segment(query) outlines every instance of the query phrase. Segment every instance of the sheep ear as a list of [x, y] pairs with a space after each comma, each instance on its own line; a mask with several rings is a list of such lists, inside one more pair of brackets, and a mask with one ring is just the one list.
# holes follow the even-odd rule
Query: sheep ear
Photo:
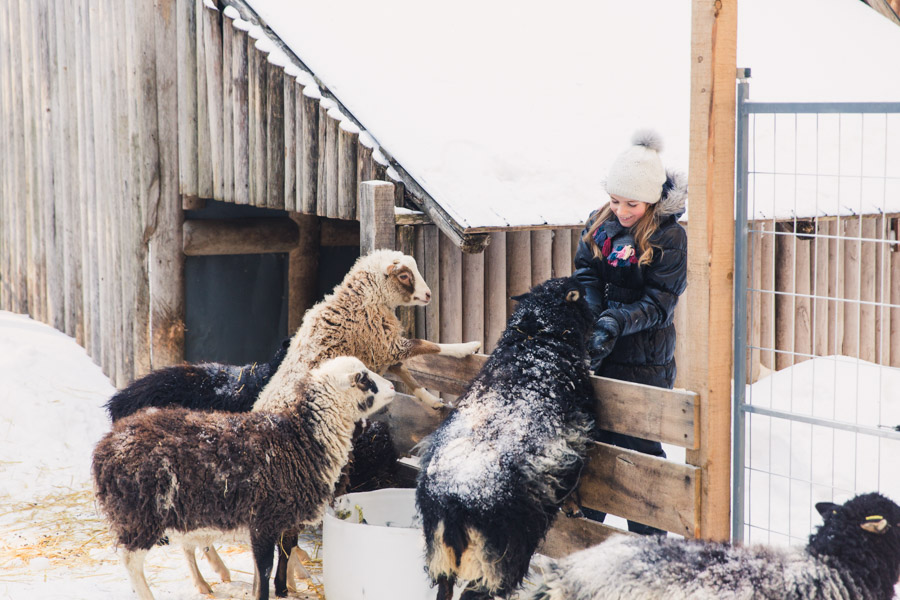
[[510, 299], [514, 301], [519, 302], [526, 298], [530, 295], [530, 291], [525, 293], [514, 296], [511, 296]]
[[567, 293], [566, 297], [566, 301], [569, 302], [576, 302], [580, 297], [580, 292], [577, 290], [571, 290]]
[[389, 275], [398, 267], [400, 263], [400, 259], [395, 259], [395, 260], [385, 268], [385, 275]]
[[816, 509], [823, 518], [834, 512], [841, 506], [830, 502], [820, 502], [815, 505]]
[[860, 525], [862, 529], [868, 532], [879, 534], [884, 534], [889, 526], [887, 520], [883, 518], [879, 520], [874, 520], [868, 521]]

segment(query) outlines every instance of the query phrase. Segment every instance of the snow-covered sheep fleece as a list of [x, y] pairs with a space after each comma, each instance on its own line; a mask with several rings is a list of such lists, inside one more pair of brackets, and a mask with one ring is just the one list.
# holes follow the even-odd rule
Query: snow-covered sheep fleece
[[144, 410], [118, 421], [94, 449], [92, 469], [96, 498], [123, 553], [123, 560], [132, 583], [141, 600], [153, 600], [142, 571], [145, 554], [166, 534], [173, 542], [187, 537], [191, 546], [200, 538], [216, 539], [222, 535], [249, 535], [259, 582], [256, 600], [266, 600], [275, 547], [282, 532], [320, 521], [349, 453], [355, 423], [386, 405], [394, 397], [394, 386], [352, 357], [340, 357], [325, 362], [309, 373], [303, 387], [295, 389], [295, 403], [280, 413], [239, 413], [191, 411], [178, 407]]
[[870, 493], [855, 497], [844, 504], [820, 503], [815, 506], [825, 521], [810, 538], [807, 547], [734, 546], [729, 544], [649, 536], [639, 537], [616, 536], [599, 545], [557, 561], [542, 559], [538, 566], [544, 573], [543, 581], [530, 600], [649, 600], [653, 599], [766, 600], [801, 599], [828, 600], [887, 600], [894, 597], [894, 586], [900, 574], [900, 507], [880, 494]]
[[586, 340], [592, 321], [582, 285], [572, 278], [550, 279], [521, 297], [494, 351], [459, 401], [457, 408], [426, 442], [416, 496], [423, 523], [427, 547], [426, 561], [429, 574], [438, 587], [438, 599], [450, 600], [456, 579], [470, 581], [462, 598], [470, 599], [509, 595], [522, 581], [532, 555], [554, 519], [563, 500], [577, 485], [593, 425], [593, 397], [587, 366]]
[[113, 422], [146, 407], [180, 406], [195, 410], [239, 412], [250, 411], [259, 394], [279, 367], [285, 356], [290, 342], [289, 337], [282, 344], [269, 362], [260, 364], [234, 365], [214, 363], [183, 364], [158, 369], [134, 381], [111, 397], [105, 406]]

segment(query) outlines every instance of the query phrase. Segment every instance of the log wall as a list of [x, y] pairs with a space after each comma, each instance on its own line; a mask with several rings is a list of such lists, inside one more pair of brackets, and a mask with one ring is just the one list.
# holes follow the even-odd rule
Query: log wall
[[750, 224], [749, 242], [748, 303], [749, 378], [751, 382], [770, 371], [782, 369], [816, 356], [844, 355], [887, 366], [900, 367], [900, 245], [897, 240], [899, 218], [895, 216], [857, 216], [794, 222], [757, 221]]

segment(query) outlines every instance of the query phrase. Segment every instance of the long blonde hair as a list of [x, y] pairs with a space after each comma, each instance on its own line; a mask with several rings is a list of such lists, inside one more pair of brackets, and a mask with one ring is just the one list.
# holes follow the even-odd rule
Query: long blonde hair
[[[658, 203], [648, 204], [645, 214], [631, 228], [639, 254], [638, 265], [642, 266], [650, 263], [653, 259], [655, 247], [650, 243], [650, 239], [659, 227], [659, 221], [655, 214]], [[594, 240], [594, 234], [609, 218], [616, 218], [610, 207], [609, 202], [593, 215], [592, 219], [589, 223], [588, 230], [583, 239], [590, 247], [595, 257], [602, 258], [601, 249]]]

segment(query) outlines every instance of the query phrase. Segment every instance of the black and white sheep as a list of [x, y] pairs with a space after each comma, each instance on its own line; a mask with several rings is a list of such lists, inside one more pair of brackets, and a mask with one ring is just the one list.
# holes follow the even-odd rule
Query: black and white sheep
[[134, 381], [111, 397], [105, 406], [113, 422], [146, 407], [180, 406], [194, 410], [244, 412], [251, 410], [260, 392], [280, 365], [286, 354], [290, 339], [286, 339], [270, 361], [262, 364], [232, 365], [216, 363], [183, 364], [158, 369]]
[[470, 599], [507, 596], [520, 584], [527, 571], [532, 554], [550, 526], [566, 496], [575, 488], [591, 437], [593, 396], [587, 366], [586, 338], [591, 328], [591, 314], [581, 285], [572, 277], [547, 280], [521, 297], [494, 351], [459, 401], [456, 409], [426, 442], [416, 496], [427, 544], [426, 563], [430, 577], [438, 586], [437, 599], [450, 600], [457, 579], [470, 581], [461, 598]]
[[781, 600], [787, 598], [829, 600], [886, 600], [894, 597], [894, 586], [900, 574], [900, 506], [879, 493], [858, 495], [844, 504], [820, 503], [815, 506], [825, 521], [811, 537], [806, 548], [790, 547], [744, 546], [652, 536], [631, 537], [617, 536], [601, 544], [557, 561], [542, 559], [537, 565], [545, 572], [543, 581], [530, 600], [646, 600], [662, 598]]
[[358, 259], [341, 283], [328, 295], [305, 314], [300, 327], [292, 340], [284, 361], [260, 395], [253, 410], [273, 410], [292, 402], [291, 392], [294, 384], [302, 379], [307, 371], [328, 358], [344, 355], [357, 357], [379, 375], [389, 371], [397, 374], [423, 404], [436, 409], [444, 406], [440, 401], [417, 383], [402, 365], [403, 361], [422, 354], [440, 354], [462, 357], [476, 352], [482, 344], [477, 341], [464, 343], [442, 344], [404, 337], [401, 324], [395, 313], [397, 306], [426, 306], [431, 300], [431, 291], [419, 272], [414, 258], [397, 251], [377, 250]]
[[254, 595], [258, 600], [268, 599], [268, 584], [276, 543], [282, 531], [320, 521], [351, 447], [351, 436], [356, 422], [387, 404], [394, 397], [393, 385], [352, 357], [341, 357], [322, 363], [293, 391], [294, 403], [284, 411], [269, 413], [198, 412], [179, 408], [148, 409], [120, 420], [95, 448], [92, 469], [97, 501], [109, 521], [133, 586], [142, 600], [153, 599], [143, 573], [144, 557], [164, 534], [177, 542], [184, 535], [194, 544], [197, 540], [237, 534], [249, 536], [259, 583]]

